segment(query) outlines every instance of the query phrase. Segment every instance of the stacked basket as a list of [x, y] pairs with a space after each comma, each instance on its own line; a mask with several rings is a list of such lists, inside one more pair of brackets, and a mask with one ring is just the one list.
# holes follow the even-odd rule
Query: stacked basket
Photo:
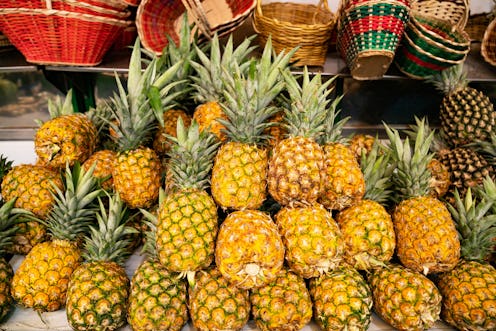
[[410, 9], [409, 0], [342, 0], [340, 5], [337, 38], [337, 49], [349, 68], [353, 78], [360, 80], [378, 79], [384, 75], [393, 61], [395, 53], [403, 35], [409, 17]]
[[484, 32], [481, 44], [481, 53], [485, 61], [491, 65], [496, 66], [496, 0], [495, 5], [493, 9], [493, 13], [490, 15], [491, 19], [487, 27]]
[[39, 64], [89, 66], [98, 65], [123, 29], [132, 23], [127, 19], [131, 13], [127, 10], [127, 4], [118, 0], [1, 0], [0, 5], [0, 29], [9, 39], [12, 43], [25, 57], [28, 62]]

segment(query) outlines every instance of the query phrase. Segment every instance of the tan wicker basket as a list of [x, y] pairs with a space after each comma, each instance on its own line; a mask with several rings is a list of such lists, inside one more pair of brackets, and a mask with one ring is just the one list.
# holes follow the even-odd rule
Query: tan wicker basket
[[488, 13], [479, 13], [481, 14], [471, 15], [469, 18], [465, 30], [470, 37], [471, 41], [477, 42], [481, 42], [483, 38], [485, 32], [488, 26], [491, 21], [490, 14]]
[[469, 0], [412, 0], [412, 11], [425, 16], [435, 17], [436, 18], [451, 22], [451, 24], [463, 30], [467, 23], [470, 9]]
[[481, 54], [486, 62], [496, 67], [496, 18], [494, 18], [489, 24], [483, 36], [481, 44]]
[[303, 4], [287, 2], [273, 2], [262, 4], [262, 0], [257, 0], [257, 4], [255, 10], [253, 18], [253, 26], [255, 30], [259, 35], [260, 44], [264, 45], [270, 35], [276, 52], [280, 52], [284, 50], [288, 51], [298, 46], [299, 48], [294, 55], [292, 59], [296, 66], [324, 66], [332, 32], [336, 25], [336, 16], [329, 8], [327, 0], [321, 0], [316, 4]]

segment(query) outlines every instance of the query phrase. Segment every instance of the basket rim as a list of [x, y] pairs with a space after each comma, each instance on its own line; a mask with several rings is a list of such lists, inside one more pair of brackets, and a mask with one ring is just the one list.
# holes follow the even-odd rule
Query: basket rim
[[439, 62], [441, 62], [453, 64], [457, 64], [464, 61], [468, 53], [468, 51], [461, 59], [457, 60], [453, 60], [439, 57], [434, 55], [427, 50], [424, 49], [420, 47], [410, 39], [410, 38], [406, 33], [403, 35], [403, 39], [407, 41], [411, 47], [413, 47], [415, 50], [424, 55]]
[[463, 47], [470, 46], [470, 39], [467, 33], [463, 30], [457, 27], [450, 29], [450, 33], [456, 32], [462, 37], [466, 39], [466, 42], [462, 42], [450, 41], [438, 34], [426, 28], [419, 22], [417, 18], [418, 18], [445, 24], [448, 26], [453, 26], [450, 22], [446, 20], [434, 17], [413, 12], [410, 16], [411, 16], [410, 20], [415, 26], [421, 30], [422, 34], [427, 35], [430, 37], [439, 39], [444, 40], [448, 42], [454, 46], [459, 46]]
[[[458, 20], [453, 22], [448, 19], [444, 19], [446, 20], [463, 30], [467, 24], [470, 13], [470, 5], [469, 0], [460, 0], [463, 4], [459, 5], [459, 7], [464, 7], [464, 15]], [[449, 0], [412, 0], [412, 4], [411, 6], [413, 11], [417, 12], [419, 10], [417, 5], [421, 3], [435, 4], [438, 3], [448, 3], [452, 4], [457, 1]], [[435, 16], [430, 16], [433, 17], [437, 17]]]
[[[481, 43], [481, 54], [483, 57], [485, 61], [494, 66], [496, 66], [496, 52], [492, 52], [492, 58], [489, 52], [489, 44], [491, 43], [491, 39], [496, 39], [495, 37], [496, 33], [496, 18], [494, 18], [489, 24], [486, 29], [483, 36]], [[492, 44], [494, 44], [496, 49], [496, 42], [493, 41]]]

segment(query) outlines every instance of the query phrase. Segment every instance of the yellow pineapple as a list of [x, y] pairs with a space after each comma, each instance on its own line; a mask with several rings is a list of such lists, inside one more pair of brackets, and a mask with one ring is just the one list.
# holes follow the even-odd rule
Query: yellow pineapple
[[258, 329], [265, 331], [294, 331], [301, 330], [305, 325], [309, 323], [312, 317], [312, 301], [304, 279], [286, 268], [282, 268], [278, 273], [275, 281], [250, 291], [250, 301], [252, 305], [252, 310], [253, 318]]
[[392, 180], [398, 202], [393, 213], [393, 223], [395, 228], [397, 256], [403, 265], [413, 270], [427, 274], [448, 271], [456, 265], [460, 257], [460, 244], [457, 231], [450, 213], [444, 203], [429, 194], [431, 174], [427, 166], [433, 155], [429, 150], [433, 137], [433, 131], [427, 135], [428, 130], [425, 120], [421, 122], [412, 148], [408, 136], [403, 142], [398, 131], [385, 125], [386, 131], [390, 141], [389, 149], [393, 161], [396, 165], [396, 169], [393, 173]]
[[212, 171], [211, 182], [212, 195], [218, 205], [225, 209], [258, 209], [266, 199], [267, 191], [268, 149], [266, 148], [267, 138], [264, 133], [265, 129], [271, 125], [267, 120], [279, 110], [270, 105], [284, 87], [280, 73], [286, 70], [292, 53], [275, 56], [270, 39], [266, 44], [261, 59], [253, 59], [250, 63], [250, 72], [245, 72], [236, 64], [230, 64], [236, 70], [228, 77], [224, 77], [226, 89], [225, 100], [222, 104], [227, 120], [221, 122], [225, 127], [227, 139], [218, 151]]
[[313, 312], [314, 320], [321, 329], [326, 331], [343, 330], [349, 330], [366, 331], [370, 325], [373, 303], [371, 290], [366, 281], [358, 271], [352, 267], [344, 263], [332, 271], [316, 278], [312, 278], [309, 283], [309, 290], [313, 304]]
[[222, 223], [217, 237], [215, 253], [215, 262], [220, 272], [231, 284], [242, 289], [250, 289], [262, 286], [274, 281], [279, 271], [283, 267], [285, 251], [283, 242], [276, 226], [268, 214], [257, 210], [243, 210], [230, 213]]
[[69, 325], [75, 330], [116, 330], [125, 324], [127, 315], [127, 300], [129, 293], [129, 281], [123, 264], [131, 254], [128, 248], [130, 241], [125, 239], [126, 235], [136, 230], [126, 225], [126, 208], [117, 194], [108, 197], [108, 211], [100, 199], [100, 210], [97, 214], [98, 225], [90, 225], [91, 235], [85, 238], [85, 249], [83, 253], [84, 262], [75, 269], [71, 276], [67, 291], [66, 314]]
[[213, 266], [200, 271], [196, 273], [194, 284], [189, 287], [188, 303], [192, 324], [196, 330], [202, 331], [219, 330], [241, 330], [249, 320], [251, 308], [249, 297], [249, 291], [244, 289], [238, 288], [229, 283], [227, 279], [223, 277], [217, 268]]
[[332, 214], [321, 205], [316, 203], [308, 206], [292, 207], [283, 207], [275, 216], [277, 226], [282, 237], [286, 251], [285, 257], [288, 264], [292, 271], [304, 278], [317, 277], [336, 268], [343, 261], [343, 251], [344, 247], [341, 232], [332, 216]]
[[82, 165], [83, 168], [86, 172], [95, 162], [95, 167], [93, 173], [93, 175], [99, 179], [101, 183], [102, 188], [108, 191], [112, 191], [114, 186], [113, 183], [112, 172], [117, 153], [115, 151], [107, 149], [103, 149], [93, 153]]
[[26, 256], [15, 273], [12, 283], [12, 295], [16, 302], [25, 308], [32, 308], [39, 312], [52, 311], [58, 310], [65, 304], [67, 287], [72, 273], [82, 261], [80, 248], [75, 244], [88, 229], [89, 224], [93, 222], [96, 209], [91, 202], [102, 192], [97, 188], [97, 181], [92, 175], [92, 169], [86, 172], [76, 163], [72, 169], [67, 166], [64, 178], [64, 189], [57, 188], [57, 201], [47, 218], [42, 221], [46, 226], [50, 236], [50, 241], [40, 243], [33, 247]]
[[376, 137], [373, 136], [368, 134], [363, 134], [357, 133], [359, 134], [353, 134], [349, 141], [349, 146], [355, 155], [358, 161], [359, 160], [360, 161], [363, 153], [367, 154], [371, 151], [372, 147], [376, 140]]
[[157, 131], [155, 134], [153, 142], [153, 148], [159, 156], [164, 156], [170, 151], [171, 143], [169, 137], [177, 137], [176, 127], [178, 118], [180, 117], [187, 128], [191, 123], [191, 117], [186, 111], [179, 109], [171, 109], [163, 113], [163, 119], [164, 125], [158, 127]]

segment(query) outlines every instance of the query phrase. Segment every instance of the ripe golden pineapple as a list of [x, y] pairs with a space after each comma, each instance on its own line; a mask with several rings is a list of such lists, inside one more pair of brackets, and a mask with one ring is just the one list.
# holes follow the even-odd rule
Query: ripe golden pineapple
[[242, 289], [251, 289], [268, 284], [276, 279], [278, 271], [283, 267], [285, 251], [284, 245], [276, 225], [268, 214], [257, 210], [243, 210], [230, 213], [222, 223], [217, 237], [215, 253], [215, 262], [220, 272], [231, 284]]
[[463, 198], [455, 191], [455, 203], [448, 206], [457, 226], [461, 237], [461, 260], [452, 270], [438, 275], [437, 282], [440, 292], [443, 298], [441, 316], [447, 323], [461, 330], [496, 330], [496, 269], [488, 262], [494, 250], [494, 242], [496, 238], [496, 219], [492, 209], [496, 202], [496, 185], [490, 177], [485, 178], [482, 198], [474, 197], [470, 188]]
[[279, 204], [284, 205], [314, 203], [323, 194], [324, 162], [324, 153], [323, 149], [316, 140], [323, 132], [326, 119], [327, 96], [331, 91], [327, 89], [332, 80], [323, 83], [319, 74], [315, 75], [311, 80], [308, 71], [304, 68], [303, 80], [301, 85], [291, 73], [283, 72], [289, 97], [285, 109], [285, 125], [288, 131], [288, 136], [277, 144], [273, 149], [269, 163], [268, 180], [268, 191]]
[[286, 268], [282, 268], [278, 273], [275, 281], [263, 286], [251, 290], [250, 295], [250, 301], [252, 305], [252, 310], [253, 318], [258, 329], [265, 331], [278, 331], [276, 330], [294, 331], [301, 330], [305, 325], [309, 323], [312, 317], [312, 301], [304, 279]]
[[431, 172], [430, 189], [430, 194], [434, 195], [437, 198], [441, 198], [447, 193], [450, 188], [451, 182], [451, 174], [448, 168], [439, 160], [433, 157], [427, 165], [428, 170]]
[[67, 287], [72, 273], [82, 261], [80, 249], [76, 243], [87, 230], [90, 223], [94, 221], [95, 209], [92, 203], [101, 191], [96, 189], [97, 185], [96, 179], [92, 175], [92, 169], [86, 172], [76, 163], [72, 169], [67, 166], [64, 178], [64, 188], [61, 190], [57, 188], [57, 201], [47, 218], [43, 222], [46, 226], [51, 238], [50, 241], [40, 243], [33, 247], [26, 256], [15, 273], [12, 283], [12, 294], [17, 303], [26, 308], [32, 308], [39, 312], [52, 311], [58, 310], [65, 304]]
[[396, 165], [396, 170], [393, 174], [392, 178], [398, 201], [393, 214], [393, 223], [395, 228], [397, 256], [403, 265], [416, 271], [426, 274], [447, 271], [453, 268], [457, 263], [460, 257], [460, 244], [454, 222], [444, 203], [429, 194], [431, 173], [426, 167], [434, 155], [429, 151], [433, 136], [433, 132], [427, 135], [428, 129], [423, 120], [421, 120], [415, 142], [411, 148], [408, 137], [403, 142], [397, 130], [385, 126], [390, 142], [389, 147], [393, 161]]
[[284, 126], [284, 111], [279, 109], [275, 114], [271, 116], [268, 120], [272, 125], [264, 130], [264, 134], [268, 135], [269, 139], [268, 144], [269, 148], [273, 148], [278, 142], [285, 138], [286, 134], [287, 134], [287, 130]]
[[191, 123], [191, 116], [185, 111], [181, 109], [171, 109], [164, 112], [163, 115], [163, 126], [159, 126], [155, 134], [153, 142], [153, 148], [159, 156], [165, 156], [169, 152], [171, 143], [168, 136], [177, 137], [176, 127], [178, 118], [181, 117], [184, 124], [187, 128]]
[[117, 154], [114, 150], [104, 149], [95, 152], [82, 164], [83, 170], [88, 171], [93, 164], [96, 163], [93, 173], [94, 176], [98, 178], [103, 189], [109, 191], [113, 191], [113, 182], [112, 173], [114, 164]]
[[344, 260], [356, 269], [366, 271], [384, 264], [392, 259], [396, 245], [394, 228], [391, 216], [386, 208], [390, 198], [391, 190], [391, 183], [390, 178], [393, 168], [389, 161], [389, 154], [382, 153], [381, 144], [377, 141], [368, 153], [361, 156], [360, 164], [366, 183], [366, 188], [364, 198], [347, 208], [337, 213], [336, 218], [340, 228], [344, 245]]
[[51, 119], [41, 124], [36, 131], [34, 139], [35, 151], [40, 164], [59, 169], [64, 169], [67, 162], [71, 166], [76, 162], [82, 163], [93, 153], [96, 147], [98, 135], [97, 130], [93, 122], [84, 113], [76, 113], [72, 105], [72, 91], [70, 90], [67, 94], [63, 103], [59, 98], [53, 102], [49, 99], [49, 110]]
[[479, 140], [486, 141], [490, 140], [490, 135], [496, 124], [496, 114], [494, 111], [494, 107], [489, 97], [480, 91], [468, 86], [468, 82], [463, 63], [444, 70], [433, 76], [430, 80], [438, 90], [439, 90], [445, 95], [442, 101], [440, 108], [441, 130], [446, 137], [450, 146], [459, 146]]
[[130, 254], [128, 247], [130, 241], [125, 239], [126, 235], [136, 230], [126, 225], [127, 218], [125, 205], [120, 199], [118, 195], [108, 196], [108, 209], [100, 199], [100, 211], [96, 215], [98, 225], [90, 225], [91, 235], [85, 238], [85, 250], [83, 254], [84, 261], [73, 272], [67, 289], [66, 315], [70, 326], [75, 330], [93, 330], [98, 329], [111, 331], [116, 330], [125, 324], [127, 315], [127, 300], [129, 293], [129, 280], [125, 271], [124, 264]]
[[[1, 187], [2, 189], [2, 197], [6, 202], [17, 196], [15, 207], [25, 209], [31, 212], [39, 218], [43, 220], [47, 218], [55, 202], [54, 194], [56, 189], [63, 189], [63, 184], [62, 179], [58, 171], [41, 165], [22, 164], [13, 166], [11, 170], [4, 176]], [[46, 228], [44, 224], [34, 220], [28, 219], [19, 224], [19, 229], [14, 238], [14, 244], [10, 247], [11, 253], [25, 255], [31, 250], [33, 246], [46, 240]]]
[[141, 70], [142, 63], [140, 42], [138, 37], [133, 48], [129, 68], [129, 76], [127, 82], [127, 91], [125, 91], [118, 77], [116, 76], [119, 92], [115, 94], [110, 105], [115, 119], [109, 123], [110, 127], [115, 133], [115, 141], [118, 151], [112, 174], [114, 182], [114, 188], [129, 208], [147, 208], [152, 206], [158, 198], [161, 182], [162, 169], [159, 157], [154, 150], [145, 145], [151, 141], [156, 122], [163, 120], [163, 112], [173, 107], [173, 100], [178, 93], [168, 93], [173, 86], [177, 85], [178, 81], [170, 82], [183, 62], [178, 62], [158, 73], [157, 66], [158, 58], [154, 57], [148, 64], [145, 70]]
[[341, 330], [367, 330], [371, 320], [372, 308], [373, 303], [371, 289], [360, 273], [352, 267], [344, 263], [333, 271], [311, 279], [309, 283], [309, 290], [313, 304], [313, 312], [314, 320], [321, 329], [326, 331]]
[[220, 104], [224, 99], [225, 83], [222, 77], [226, 73], [232, 73], [234, 68], [233, 65], [237, 64], [241, 67], [247, 67], [243, 63], [247, 61], [248, 57], [255, 47], [251, 45], [253, 37], [247, 38], [234, 48], [232, 35], [230, 35], [225, 45], [221, 46], [219, 41], [219, 37], [216, 33], [209, 42], [210, 50], [210, 55], [196, 46], [195, 48], [198, 55], [198, 61], [192, 61], [191, 64], [195, 71], [195, 75], [191, 76], [193, 83], [194, 90], [193, 94], [195, 99], [198, 104], [193, 113], [193, 117], [198, 123], [201, 130], [209, 130], [217, 136], [220, 141], [226, 141], [225, 127], [218, 119], [227, 119]]
[[220, 330], [241, 330], [249, 320], [251, 308], [248, 290], [235, 287], [223, 276], [216, 267], [210, 267], [196, 273], [194, 284], [189, 287], [189, 292], [188, 305], [193, 326], [199, 331]]
[[304, 278], [317, 277], [324, 273], [329, 272], [336, 268], [343, 261], [343, 253], [344, 247], [341, 232], [333, 218], [331, 213], [322, 206], [316, 203], [312, 205], [297, 207], [284, 207], [275, 215], [276, 223], [284, 243], [286, 251], [285, 257], [288, 264], [292, 271]]
[[[157, 218], [156, 211], [152, 212], [141, 210], [145, 217], [144, 223], [146, 224], [148, 229], [145, 233], [146, 238], [143, 247], [143, 251], [146, 255], [145, 259], [135, 271], [131, 281], [131, 287], [128, 299], [128, 309], [127, 320], [129, 324], [134, 331], [148, 331], [163, 330], [178, 331], [182, 329], [189, 319], [187, 304], [187, 284], [185, 278], [179, 277], [178, 273], [171, 272], [159, 262], [156, 249], [156, 234]], [[160, 194], [159, 205], [163, 202], [164, 194]]]
[[351, 150], [352, 150], [359, 161], [361, 160], [362, 154], [362, 153], [367, 154], [371, 151], [372, 147], [376, 140], [376, 137], [373, 136], [368, 134], [355, 134], [350, 138], [349, 142], [349, 146]]
[[211, 264], [214, 258], [215, 240], [218, 230], [218, 222], [217, 207], [213, 199], [206, 190], [208, 186], [209, 174], [219, 143], [213, 134], [208, 131], [200, 131], [195, 119], [187, 129], [179, 118], [177, 125], [177, 138], [171, 138], [172, 143], [169, 164], [169, 171], [172, 178], [172, 187], [159, 208], [156, 240], [157, 252], [160, 263], [171, 272], [179, 272], [191, 277], [194, 272], [207, 267]]
[[218, 151], [212, 170], [211, 183], [212, 195], [218, 205], [225, 209], [229, 208], [237, 210], [244, 209], [259, 209], [267, 197], [267, 174], [269, 158], [266, 146], [267, 138], [264, 133], [265, 129], [270, 125], [267, 119], [274, 115], [278, 109], [270, 105], [283, 88], [282, 79], [280, 72], [286, 70], [292, 53], [284, 54], [275, 57], [270, 39], [266, 44], [261, 59], [253, 59], [250, 64], [250, 72], [244, 72], [236, 63], [231, 66], [236, 70], [231, 77], [224, 77], [226, 90], [223, 106], [227, 121], [220, 121], [226, 126], [225, 131], [227, 139]]
[[432, 327], [439, 319], [441, 308], [441, 295], [435, 284], [428, 278], [422, 274], [397, 264], [389, 264], [384, 267], [375, 270], [369, 274], [367, 280], [372, 291], [374, 311], [386, 322], [393, 327], [399, 330], [412, 331], [417, 331], [426, 330]]

